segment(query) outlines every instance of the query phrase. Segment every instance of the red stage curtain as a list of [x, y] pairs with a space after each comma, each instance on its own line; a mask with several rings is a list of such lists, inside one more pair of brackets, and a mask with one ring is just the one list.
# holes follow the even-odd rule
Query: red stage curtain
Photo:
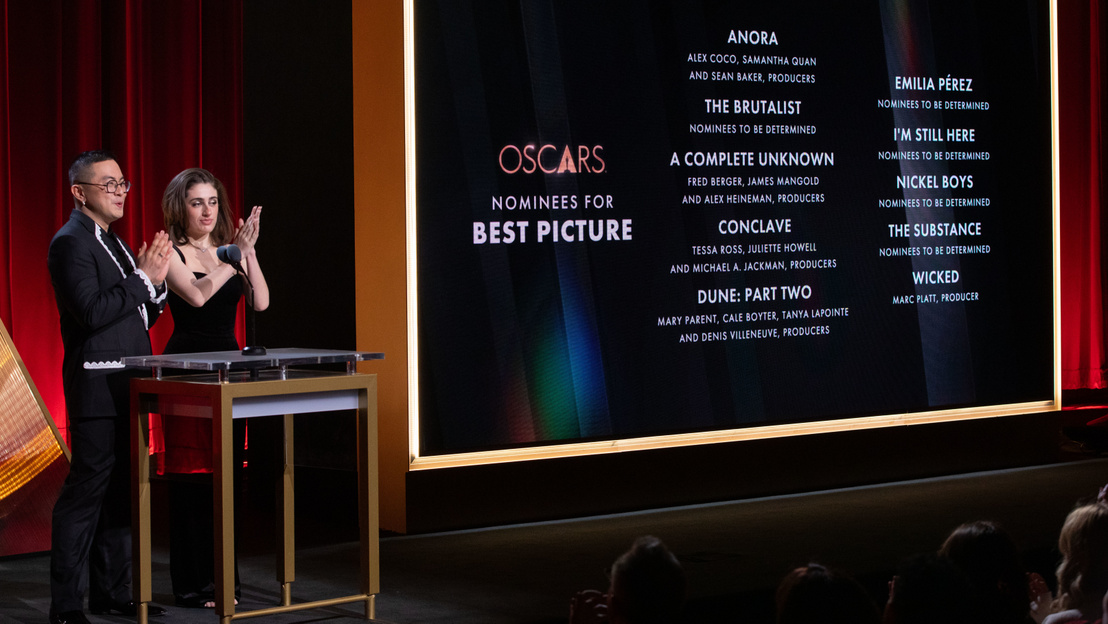
[[1105, 340], [1105, 287], [1104, 219], [1105, 200], [1104, 187], [1103, 95], [1105, 84], [1105, 17], [1101, 0], [1059, 2], [1059, 46], [1060, 206], [1062, 378], [1063, 389], [1108, 388], [1108, 347]]
[[[62, 355], [57, 313], [46, 265], [46, 254], [52, 234], [66, 221], [74, 205], [65, 180], [67, 163], [82, 150], [102, 148], [115, 152], [125, 176], [134, 182], [124, 217], [114, 228], [136, 249], [164, 226], [159, 203], [165, 186], [176, 172], [191, 166], [205, 166], [225, 183], [236, 213], [241, 215], [242, 167], [242, 0], [179, 0], [174, 2], [45, 0], [26, 2], [2, 1], [4, 32], [0, 103], [0, 216], [6, 226], [0, 236], [0, 313], [54, 419], [63, 430], [66, 422], [60, 374]], [[173, 326], [168, 316], [154, 326], [154, 350], [159, 353]]]

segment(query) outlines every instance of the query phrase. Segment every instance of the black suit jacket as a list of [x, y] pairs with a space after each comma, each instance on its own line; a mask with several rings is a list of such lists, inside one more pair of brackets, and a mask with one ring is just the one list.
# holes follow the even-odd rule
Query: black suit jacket
[[122, 240], [117, 238], [126, 256], [119, 260], [111, 250], [113, 233], [102, 229], [89, 217], [75, 208], [66, 224], [56, 233], [49, 247], [48, 264], [57, 303], [64, 346], [63, 383], [67, 410], [70, 419], [90, 417], [123, 416], [128, 413], [129, 381], [136, 371], [127, 371], [120, 360], [125, 356], [151, 355], [148, 331], [165, 306], [165, 284], [158, 289], [141, 273], [136, 272], [134, 254]]

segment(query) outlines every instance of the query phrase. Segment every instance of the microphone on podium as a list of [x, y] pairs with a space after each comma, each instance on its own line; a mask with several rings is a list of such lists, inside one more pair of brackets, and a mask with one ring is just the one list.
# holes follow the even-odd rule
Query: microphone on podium
[[248, 276], [241, 265], [242, 256], [241, 251], [235, 244], [229, 244], [218, 247], [216, 251], [217, 258], [222, 262], [230, 265], [245, 277], [250, 287], [250, 308], [249, 313], [251, 329], [251, 345], [244, 348], [241, 353], [245, 356], [256, 355], [266, 355], [266, 351], [265, 347], [255, 345], [256, 339], [256, 320], [254, 317], [255, 312], [253, 308], [253, 286]]
[[217, 258], [223, 263], [231, 265], [239, 272], [245, 274], [242, 268], [241, 263], [242, 256], [241, 251], [235, 244], [229, 244], [218, 247], [216, 251]]

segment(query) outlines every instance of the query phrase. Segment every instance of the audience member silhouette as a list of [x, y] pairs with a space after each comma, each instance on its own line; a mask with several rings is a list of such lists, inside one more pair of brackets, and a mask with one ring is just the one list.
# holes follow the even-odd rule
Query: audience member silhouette
[[1047, 588], [1040, 575], [1028, 575], [1023, 566], [1018, 547], [1010, 535], [998, 524], [988, 521], [979, 521], [961, 525], [954, 530], [942, 545], [939, 554], [954, 563], [966, 576], [974, 592], [974, 599], [978, 609], [978, 622], [985, 624], [1029, 624], [1033, 621], [1028, 607], [1037, 596], [1032, 596], [1030, 587], [1035, 586], [1037, 593]]
[[976, 624], [976, 614], [971, 586], [965, 575], [950, 560], [934, 555], [918, 555], [903, 562], [890, 585], [890, 593], [883, 619], [884, 624]]
[[603, 594], [594, 590], [579, 592], [571, 601], [570, 624], [590, 624], [604, 622], [615, 624], [671, 624], [679, 620], [685, 596], [686, 582], [684, 571], [676, 558], [657, 537], [644, 536], [637, 539], [629, 550], [620, 556], [611, 567], [609, 593]]
[[850, 576], [817, 563], [810, 563], [806, 566], [797, 568], [784, 577], [778, 587], [776, 595], [776, 624], [878, 624], [881, 620], [880, 614], [874, 602], [861, 585]]

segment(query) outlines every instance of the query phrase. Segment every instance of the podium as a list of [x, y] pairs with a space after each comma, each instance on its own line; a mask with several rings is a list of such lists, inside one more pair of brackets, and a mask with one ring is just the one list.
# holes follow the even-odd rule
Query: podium
[[[362, 602], [367, 620], [374, 618], [374, 600], [379, 588], [377, 448], [377, 377], [356, 372], [356, 362], [384, 358], [383, 354], [352, 351], [297, 349], [269, 349], [265, 356], [244, 356], [238, 351], [134, 357], [123, 358], [126, 366], [152, 368], [154, 377], [131, 380], [131, 408], [135, 415], [132, 439], [133, 589], [139, 624], [148, 624], [148, 604], [152, 598], [151, 559], [149, 414], [212, 419], [213, 468], [215, 612], [224, 624], [233, 619]], [[358, 501], [360, 545], [360, 593], [350, 596], [292, 604], [291, 585], [295, 578], [293, 431], [293, 414], [307, 414], [341, 410], [357, 410]], [[280, 606], [236, 613], [234, 601], [234, 505], [232, 475], [232, 419], [275, 416], [283, 418], [283, 470], [279, 491], [277, 579], [281, 586]], [[345, 363], [346, 372], [311, 370], [294, 367]], [[163, 376], [163, 369], [183, 369], [200, 373]]]

